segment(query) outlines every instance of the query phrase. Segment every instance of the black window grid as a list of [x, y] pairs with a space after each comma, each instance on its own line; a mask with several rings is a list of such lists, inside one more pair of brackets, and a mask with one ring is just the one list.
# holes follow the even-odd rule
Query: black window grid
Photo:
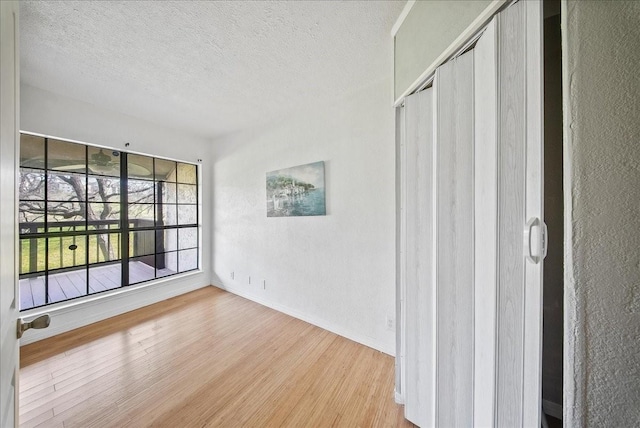
[[[163, 206], [163, 201], [157, 197], [158, 185], [166, 181], [156, 179], [155, 163], [158, 158], [152, 157], [154, 168], [151, 180], [137, 177], [134, 180], [153, 182], [154, 202], [146, 204], [153, 205], [153, 223], [145, 226], [133, 225], [128, 218], [128, 193], [127, 152], [120, 152], [120, 176], [89, 172], [89, 159], [88, 152], [90, 145], [84, 144], [85, 158], [84, 173], [72, 173], [85, 176], [84, 201], [76, 200], [48, 199], [48, 187], [50, 173], [60, 174], [65, 172], [58, 169], [49, 168], [49, 138], [44, 137], [44, 168], [28, 166], [26, 170], [44, 172], [44, 199], [23, 199], [19, 201], [42, 202], [44, 207], [42, 222], [22, 223], [19, 230], [21, 265], [20, 279], [36, 276], [44, 276], [44, 284], [45, 304], [20, 310], [25, 310], [97, 294], [109, 290], [90, 292], [90, 269], [94, 267], [119, 263], [122, 274], [120, 288], [164, 278], [199, 269], [200, 258], [199, 209], [199, 173], [197, 165], [193, 164], [195, 172], [195, 183], [179, 182], [176, 168], [176, 180], [169, 183], [176, 183], [176, 203], [165, 203], [176, 207], [185, 206], [195, 206], [195, 223], [170, 225], [158, 224], [158, 205]], [[112, 228], [113, 221], [89, 220], [87, 213], [87, 203], [103, 204], [89, 199], [89, 190], [88, 181], [89, 177], [118, 179], [120, 183], [120, 214], [116, 227]], [[154, 241], [154, 252], [141, 256], [131, 255], [129, 239], [132, 233], [148, 231], [162, 232], [169, 230], [192, 229], [196, 229], [196, 246], [181, 248], [177, 242], [175, 250], [158, 251]], [[84, 269], [86, 289], [83, 295], [62, 300], [50, 301], [49, 278], [52, 274], [78, 271]], [[156, 258], [160, 255], [176, 254], [176, 272], [158, 274], [157, 263], [154, 263], [154, 277], [138, 282], [130, 282], [129, 262], [149, 256]], [[77, 256], [74, 251], [72, 266], [50, 267], [50, 239], [58, 239], [61, 243], [57, 251], [62, 252], [62, 242], [63, 238], [71, 238], [74, 246], [79, 238], [84, 240], [84, 263], [76, 265]], [[57, 231], [49, 223], [48, 203], [62, 203], [74, 202], [84, 204], [84, 220], [63, 222], [63, 225], [56, 225]], [[111, 235], [117, 236], [119, 241], [116, 245], [117, 250], [115, 260], [101, 260], [98, 254], [93, 262], [89, 241], [92, 236], [106, 235], [110, 239]], [[40, 239], [44, 239], [44, 269], [31, 269], [26, 273], [22, 272], [22, 258], [23, 242], [30, 241], [29, 249], [33, 256], [34, 244], [37, 252]], [[177, 189], [179, 184], [195, 186], [195, 203], [178, 203]], [[196, 250], [195, 266], [187, 270], [180, 270], [180, 252]], [[98, 225], [107, 225], [107, 229], [90, 229]], [[27, 229], [35, 228], [36, 232], [22, 232]], [[176, 167], [185, 162], [176, 162]], [[114, 199], [107, 202], [117, 204]], [[100, 248], [96, 244], [96, 252]]]

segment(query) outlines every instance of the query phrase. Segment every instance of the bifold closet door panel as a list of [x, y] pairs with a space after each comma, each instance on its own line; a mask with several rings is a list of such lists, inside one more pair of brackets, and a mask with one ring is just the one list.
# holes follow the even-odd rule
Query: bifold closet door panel
[[497, 379], [497, 426], [522, 426], [522, 363], [524, 296], [524, 258], [522, 241], [514, 237], [522, 237], [525, 220], [524, 206], [525, 190], [525, 105], [524, 32], [520, 30], [524, 23], [523, 9], [516, 4], [499, 15], [499, 86], [499, 154], [498, 169], [499, 173], [498, 192], [499, 196], [498, 253], [499, 266], [498, 271], [498, 301], [499, 315], [498, 320], [497, 365], [499, 375]]
[[435, 227], [436, 263], [436, 425], [450, 427], [473, 427], [474, 283], [473, 245], [474, 239], [473, 173], [474, 169], [474, 52], [470, 51], [443, 65], [436, 72], [434, 83], [436, 106], [435, 117], [436, 187], [436, 218]]
[[405, 98], [406, 190], [406, 349], [405, 417], [417, 425], [425, 427], [434, 425], [434, 377], [433, 344], [434, 310], [432, 266], [433, 246], [433, 90], [430, 88]]
[[497, 262], [497, 182], [498, 178], [497, 161], [497, 33], [496, 19], [492, 19], [474, 48], [475, 107], [474, 196], [475, 240], [474, 247], [475, 254], [474, 267], [475, 271], [474, 314], [475, 323], [474, 376], [474, 425], [481, 427], [489, 427], [494, 425], [495, 417], [495, 356], [496, 334]]
[[[527, 222], [532, 218], [542, 222], [542, 57], [542, 4], [536, 1], [520, 1], [509, 7], [498, 16], [498, 159], [498, 217], [497, 308], [496, 379], [496, 426], [540, 427], [540, 391], [542, 289], [541, 284], [542, 261], [530, 262], [525, 260], [525, 250], [529, 245], [522, 245]], [[540, 226], [533, 226], [531, 237], [540, 232]]]
[[544, 189], [543, 181], [544, 173], [543, 102], [544, 98], [543, 25], [544, 21], [542, 1], [526, 1], [520, 6], [524, 11], [524, 24], [520, 30], [524, 35], [525, 45], [524, 66], [526, 77], [525, 82], [526, 116], [524, 127], [526, 137], [525, 170], [525, 206], [524, 211], [526, 224], [534, 218], [538, 218], [538, 225], [532, 229], [533, 248], [537, 262], [525, 261], [524, 309], [523, 378], [522, 413], [523, 427], [540, 427], [541, 405], [542, 325], [543, 293], [543, 262], [545, 250], [541, 248], [542, 241], [546, 241], [544, 221]]

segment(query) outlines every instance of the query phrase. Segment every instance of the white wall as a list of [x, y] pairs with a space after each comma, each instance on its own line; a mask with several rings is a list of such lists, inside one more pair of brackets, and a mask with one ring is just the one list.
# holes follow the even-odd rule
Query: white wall
[[591, 2], [564, 0], [562, 5], [565, 161], [565, 263], [565, 426], [640, 426], [640, 228], [638, 223], [640, 216], [640, 76], [637, 69], [640, 62], [640, 1]]
[[[387, 328], [386, 316], [395, 317], [395, 176], [394, 111], [389, 104], [390, 80], [382, 80], [313, 111], [301, 112], [268, 127], [233, 135], [216, 142], [213, 154], [213, 284], [292, 315], [392, 355], [395, 351], [395, 328]], [[266, 218], [266, 172], [316, 161], [325, 161], [327, 216]], [[266, 289], [262, 288], [262, 279], [266, 280]]]
[[[201, 267], [203, 271], [139, 286], [133, 286], [125, 292], [119, 290], [24, 312], [23, 316], [45, 312], [50, 313], [52, 317], [51, 327], [44, 330], [33, 330], [26, 333], [21, 341], [25, 344], [169, 298], [210, 284], [211, 260], [211, 196], [210, 185], [211, 181], [210, 144], [204, 139], [137, 119], [26, 85], [21, 85], [21, 130], [111, 147], [131, 152], [137, 152], [194, 162], [203, 158], [201, 179], [202, 189], [202, 243], [201, 248], [202, 258]], [[92, 302], [82, 305], [77, 304], [87, 300]], [[125, 147], [126, 142], [130, 143], [130, 147]]]
[[400, 97], [421, 75], [487, 7], [491, 4], [492, 0], [432, 0], [415, 2], [396, 34], [394, 40], [394, 72], [395, 76], [394, 89], [394, 99]]

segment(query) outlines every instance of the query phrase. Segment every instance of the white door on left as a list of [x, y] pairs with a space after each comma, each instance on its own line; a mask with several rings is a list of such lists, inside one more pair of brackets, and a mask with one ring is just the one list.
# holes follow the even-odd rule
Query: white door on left
[[18, 310], [17, 269], [17, 229], [16, 220], [17, 216], [16, 197], [17, 158], [19, 143], [19, 60], [18, 37], [18, 1], [0, 1], [0, 187], [0, 407], [0, 427], [5, 428], [17, 426], [18, 404], [17, 400], [19, 343], [16, 332]]

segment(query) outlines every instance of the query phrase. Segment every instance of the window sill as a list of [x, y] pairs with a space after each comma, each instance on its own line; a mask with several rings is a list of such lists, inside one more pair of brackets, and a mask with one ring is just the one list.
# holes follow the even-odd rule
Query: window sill
[[43, 314], [55, 315], [57, 313], [64, 313], [71, 309], [91, 303], [96, 303], [102, 301], [107, 301], [124, 294], [133, 294], [141, 292], [151, 287], [155, 287], [170, 282], [172, 282], [193, 276], [198, 276], [205, 272], [201, 269], [191, 271], [170, 276], [134, 285], [123, 287], [93, 295], [77, 298], [70, 301], [65, 301], [41, 307], [30, 309], [19, 313], [20, 318], [29, 318], [36, 317]]

